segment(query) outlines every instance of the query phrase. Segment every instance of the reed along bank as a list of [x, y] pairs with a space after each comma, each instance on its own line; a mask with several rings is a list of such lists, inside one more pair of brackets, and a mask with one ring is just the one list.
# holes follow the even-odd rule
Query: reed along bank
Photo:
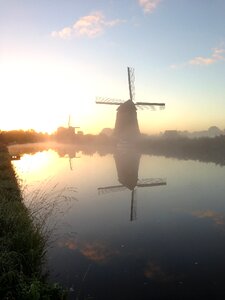
[[34, 222], [31, 212], [24, 206], [22, 195], [16, 175], [11, 163], [11, 159], [6, 145], [0, 145], [0, 299], [4, 300], [19, 299], [23, 300], [30, 299], [34, 300], [45, 299], [66, 299], [66, 293], [56, 284], [51, 284], [47, 283], [47, 277], [43, 274], [42, 269], [44, 262], [46, 247], [46, 237], [42, 236], [41, 229], [38, 224]]

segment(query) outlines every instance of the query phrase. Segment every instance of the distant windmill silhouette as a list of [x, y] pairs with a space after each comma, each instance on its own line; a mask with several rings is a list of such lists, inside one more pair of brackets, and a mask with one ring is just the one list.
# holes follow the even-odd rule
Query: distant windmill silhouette
[[131, 141], [136, 139], [140, 136], [140, 132], [137, 117], [137, 107], [142, 109], [145, 108], [150, 107], [155, 110], [155, 107], [159, 107], [161, 109], [165, 109], [165, 103], [147, 102], [135, 102], [135, 92], [134, 79], [135, 81], [134, 73], [134, 69], [129, 67], [127, 69], [128, 73], [128, 77], [129, 93], [130, 99], [126, 101], [115, 99], [106, 98], [98, 97], [96, 99], [96, 104], [119, 105], [117, 111], [117, 115], [115, 124], [114, 135], [120, 140]]
[[137, 206], [136, 201], [136, 196], [137, 188], [146, 187], [162, 186], [167, 184], [165, 179], [159, 178], [150, 178], [139, 180], [138, 177], [138, 173], [139, 165], [141, 154], [136, 152], [135, 150], [131, 150], [121, 151], [117, 150], [114, 155], [115, 162], [118, 176], [118, 181], [122, 184], [118, 185], [114, 185], [110, 186], [100, 187], [98, 189], [99, 194], [103, 194], [111, 192], [122, 191], [128, 189], [131, 191], [131, 198], [130, 217], [130, 221], [136, 220], [136, 214], [137, 216], [136, 209]]
[[75, 132], [76, 129], [81, 127], [76, 126], [76, 127], [71, 125], [71, 118], [69, 114], [68, 121], [68, 127], [60, 127], [57, 129], [56, 136], [57, 141], [65, 143], [73, 143], [75, 141], [77, 134]]
[[69, 114], [68, 121], [68, 129], [71, 130], [75, 135], [75, 132], [76, 128], [81, 128], [77, 126], [71, 126], [71, 117]]

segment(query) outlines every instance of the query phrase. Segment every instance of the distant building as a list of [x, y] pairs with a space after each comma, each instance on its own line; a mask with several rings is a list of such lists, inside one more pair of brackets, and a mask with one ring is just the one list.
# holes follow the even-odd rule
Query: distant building
[[77, 135], [83, 135], [84, 134], [83, 131], [77, 131]]
[[224, 135], [224, 132], [221, 130], [216, 126], [212, 126], [210, 127], [206, 130], [200, 131], [196, 131], [189, 133], [189, 137], [194, 138], [206, 137], [210, 137], [212, 138], [217, 136]]
[[219, 136], [220, 135], [224, 133], [216, 126], [211, 126], [208, 130], [208, 136], [211, 137]]
[[163, 135], [163, 137], [173, 139], [181, 137], [180, 136], [179, 132], [176, 130], [166, 130]]

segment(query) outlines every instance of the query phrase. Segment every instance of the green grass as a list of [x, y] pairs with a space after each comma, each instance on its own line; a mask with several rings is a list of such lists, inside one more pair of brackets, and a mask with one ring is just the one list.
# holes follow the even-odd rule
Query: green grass
[[53, 285], [48, 284], [46, 278], [42, 273], [42, 268], [44, 261], [46, 246], [46, 237], [42, 236], [42, 231], [37, 222], [33, 222], [32, 213], [24, 206], [16, 176], [11, 164], [10, 157], [6, 148], [0, 146], [0, 299], [30, 299], [34, 300], [45, 299], [66, 299], [66, 294], [57, 284]]

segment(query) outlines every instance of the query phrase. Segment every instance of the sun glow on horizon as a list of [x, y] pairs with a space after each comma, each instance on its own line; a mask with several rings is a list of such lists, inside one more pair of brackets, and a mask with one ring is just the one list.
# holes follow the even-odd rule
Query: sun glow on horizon
[[77, 126], [84, 127], [83, 130], [88, 131], [88, 126], [91, 131], [95, 132], [95, 124], [90, 123], [92, 120], [96, 122], [95, 114], [99, 108], [96, 109], [93, 76], [87, 76], [88, 70], [87, 66], [70, 65], [65, 62], [60, 62], [49, 59], [41, 58], [35, 60], [35, 57], [21, 58], [13, 58], [9, 57], [3, 62], [0, 61], [0, 79], [2, 86], [0, 92], [0, 96], [4, 103], [4, 109], [0, 113], [0, 130], [12, 130], [19, 129], [26, 130], [33, 129], [38, 132], [54, 133], [60, 126], [68, 126], [68, 116], [72, 115], [74, 124], [71, 126]]
[[[0, 80], [1, 84], [0, 95], [0, 99], [2, 99], [3, 107], [0, 112], [0, 130], [32, 130], [50, 134], [56, 132], [57, 128], [62, 126], [67, 128], [69, 115], [71, 116], [71, 126], [77, 127], [86, 134], [99, 134], [103, 128], [114, 128], [116, 118], [117, 106], [95, 105], [95, 96], [105, 96], [126, 100], [128, 89], [127, 85], [126, 72], [120, 75], [118, 79], [112, 80], [112, 75], [109, 70], [106, 74], [96, 66], [82, 64], [77, 62], [72, 64], [65, 59], [53, 58], [49, 56], [32, 54], [19, 56], [11, 53], [10, 55], [6, 55], [0, 59]], [[191, 111], [187, 104], [182, 106], [177, 100], [182, 94], [180, 90], [177, 95], [173, 92], [167, 96], [174, 101], [166, 102], [166, 107], [164, 111], [138, 110], [138, 121], [141, 132], [147, 134], [158, 134], [168, 129], [179, 130], [187, 130], [192, 131], [206, 129], [213, 125], [218, 126], [222, 129], [225, 127], [221, 110], [221, 116], [217, 114], [216, 120], [213, 114], [209, 115], [208, 111], [200, 115]], [[141, 86], [141, 79], [138, 78], [137, 99], [163, 99], [165, 91], [162, 92]], [[183, 102], [188, 103], [188, 95], [183, 94]], [[205, 118], [206, 113], [210, 116]], [[187, 112], [189, 116], [187, 119]], [[215, 120], [219, 121], [217, 124]]]
[[[71, 126], [78, 126], [83, 133], [99, 134], [104, 127], [114, 128], [117, 108], [116, 106], [111, 107], [95, 104], [95, 97], [101, 90], [103, 95], [107, 93], [114, 95], [110, 91], [117, 83], [111, 81], [109, 73], [105, 80], [106, 84], [102, 86], [102, 80], [104, 75], [93, 73], [91, 66], [75, 65], [71, 65], [64, 61], [55, 61], [50, 58], [32, 56], [24, 57], [26, 56], [19, 57], [14, 56], [8, 57], [3, 61], [0, 61], [0, 80], [2, 84], [0, 95], [4, 102], [4, 109], [0, 113], [0, 130], [34, 130], [38, 132], [53, 134], [59, 126], [67, 127], [69, 115], [71, 116]], [[127, 92], [127, 86], [123, 89]], [[116, 94], [120, 94], [119, 89]], [[139, 121], [140, 125], [143, 122]]]
[[1, 101], [0, 118], [0, 130], [27, 130], [32, 129], [38, 132], [54, 133], [58, 127], [67, 127], [69, 114], [72, 118], [71, 126], [78, 127], [85, 134], [98, 134], [105, 128], [114, 128], [116, 117], [116, 106], [95, 105], [96, 96], [128, 100], [129, 92], [126, 67], [135, 68], [135, 97], [136, 101], [157, 102], [165, 102], [166, 107], [163, 112], [138, 110], [138, 120], [141, 133], [158, 134], [167, 130], [182, 130], [192, 131], [203, 130], [213, 126], [225, 129], [225, 103], [224, 99], [225, 89], [224, 81], [225, 75], [225, 42], [223, 26], [224, 22], [225, 1], [218, 1], [212, 9], [210, 4], [203, 5], [197, 0], [194, 11], [191, 1], [183, 1], [181, 5], [177, 5], [176, 1], [144, 0], [136, 0], [128, 4], [123, 1], [53, 1], [30, 1], [0, 0], [0, 36], [1, 40], [0, 53], [0, 97]]

